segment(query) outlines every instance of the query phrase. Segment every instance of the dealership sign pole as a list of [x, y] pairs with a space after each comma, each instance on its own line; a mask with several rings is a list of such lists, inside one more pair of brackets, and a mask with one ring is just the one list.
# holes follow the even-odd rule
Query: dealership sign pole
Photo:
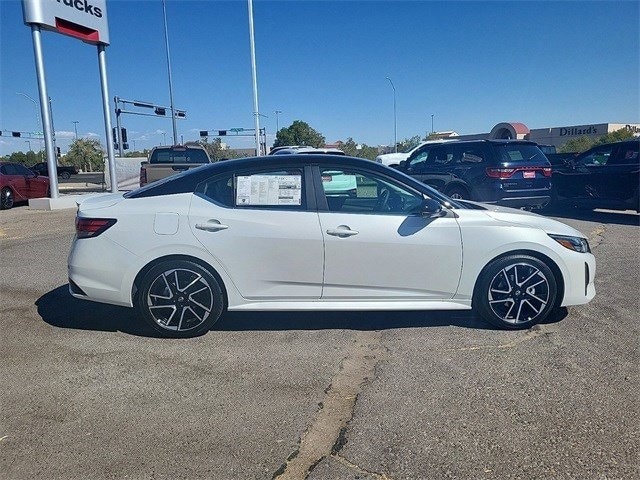
[[56, 171], [57, 167], [53, 138], [51, 115], [48, 106], [48, 97], [41, 40], [41, 29], [53, 31], [79, 39], [86, 43], [97, 45], [104, 115], [107, 154], [112, 193], [117, 191], [117, 183], [113, 145], [110, 140], [111, 130], [105, 48], [109, 43], [106, 0], [22, 0], [24, 23], [31, 27], [32, 33], [42, 119], [52, 200], [59, 197]]

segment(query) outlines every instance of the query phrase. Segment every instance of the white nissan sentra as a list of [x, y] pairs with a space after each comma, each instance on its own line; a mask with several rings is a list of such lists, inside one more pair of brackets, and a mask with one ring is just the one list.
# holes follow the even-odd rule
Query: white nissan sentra
[[[208, 330], [225, 311], [318, 310], [475, 310], [480, 317], [498, 327], [525, 328], [542, 321], [558, 307], [588, 303], [594, 296], [595, 261], [584, 234], [557, 221], [522, 211], [454, 200], [397, 171], [371, 161], [346, 157], [318, 155], [288, 155], [234, 160], [207, 165], [165, 179], [128, 193], [91, 197], [80, 204], [76, 221], [77, 234], [68, 259], [69, 287], [73, 297], [136, 308], [136, 317], [166, 336], [193, 336]], [[334, 175], [355, 175], [357, 192], [339, 193], [325, 187]]]

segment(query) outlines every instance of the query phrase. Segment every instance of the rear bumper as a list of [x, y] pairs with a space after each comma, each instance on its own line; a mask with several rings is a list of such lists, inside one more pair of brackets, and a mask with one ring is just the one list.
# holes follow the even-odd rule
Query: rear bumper
[[551, 199], [551, 195], [546, 195], [542, 196], [533, 196], [511, 197], [502, 198], [494, 202], [484, 202], [487, 203], [494, 203], [503, 206], [515, 208], [520, 208], [524, 207], [529, 208], [542, 208], [546, 206], [550, 203]]

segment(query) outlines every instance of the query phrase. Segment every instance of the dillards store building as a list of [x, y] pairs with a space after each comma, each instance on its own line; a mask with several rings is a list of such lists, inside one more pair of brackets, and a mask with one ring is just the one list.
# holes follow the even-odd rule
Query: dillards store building
[[560, 147], [570, 140], [576, 138], [584, 136], [588, 137], [597, 138], [603, 135], [622, 129], [626, 129], [640, 137], [640, 123], [627, 124], [621, 123], [607, 123], [544, 128], [534, 129], [529, 129], [525, 124], [517, 122], [504, 122], [495, 125], [489, 133], [474, 134], [468, 135], [459, 135], [454, 132], [448, 132], [440, 138], [454, 138], [460, 140], [495, 139], [523, 139], [530, 140], [542, 145], [551, 145]]

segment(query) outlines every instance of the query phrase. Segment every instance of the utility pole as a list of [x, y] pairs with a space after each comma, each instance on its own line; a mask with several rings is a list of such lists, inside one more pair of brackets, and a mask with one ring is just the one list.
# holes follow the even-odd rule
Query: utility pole
[[394, 120], [394, 152], [398, 153], [397, 152], [397, 120], [396, 99], [396, 90], [394, 85], [391, 79], [387, 76], [386, 78], [389, 82], [393, 90], [393, 98]]
[[276, 118], [276, 135], [279, 130], [279, 114], [283, 113], [281, 112], [283, 111], [277, 110], [274, 111]]
[[256, 67], [255, 50], [254, 25], [253, 16], [253, 0], [248, 0], [249, 26], [252, 75], [254, 118], [255, 142], [256, 156], [261, 155], [260, 136], [260, 128], [258, 100], [257, 79]]
[[431, 133], [435, 133], [434, 128], [434, 114], [431, 114]]
[[173, 144], [175, 145], [178, 143], [177, 138], [176, 117], [174, 108], [173, 91], [170, 57], [169, 45], [168, 32], [166, 10], [166, 1], [162, 0], [163, 11], [164, 25], [165, 40], [169, 86], [170, 103], [170, 107], [172, 119], [173, 139]]
[[74, 123], [75, 138], [76, 140], [78, 139], [77, 124], [80, 122], [78, 121], [72, 121], [73, 125]]

